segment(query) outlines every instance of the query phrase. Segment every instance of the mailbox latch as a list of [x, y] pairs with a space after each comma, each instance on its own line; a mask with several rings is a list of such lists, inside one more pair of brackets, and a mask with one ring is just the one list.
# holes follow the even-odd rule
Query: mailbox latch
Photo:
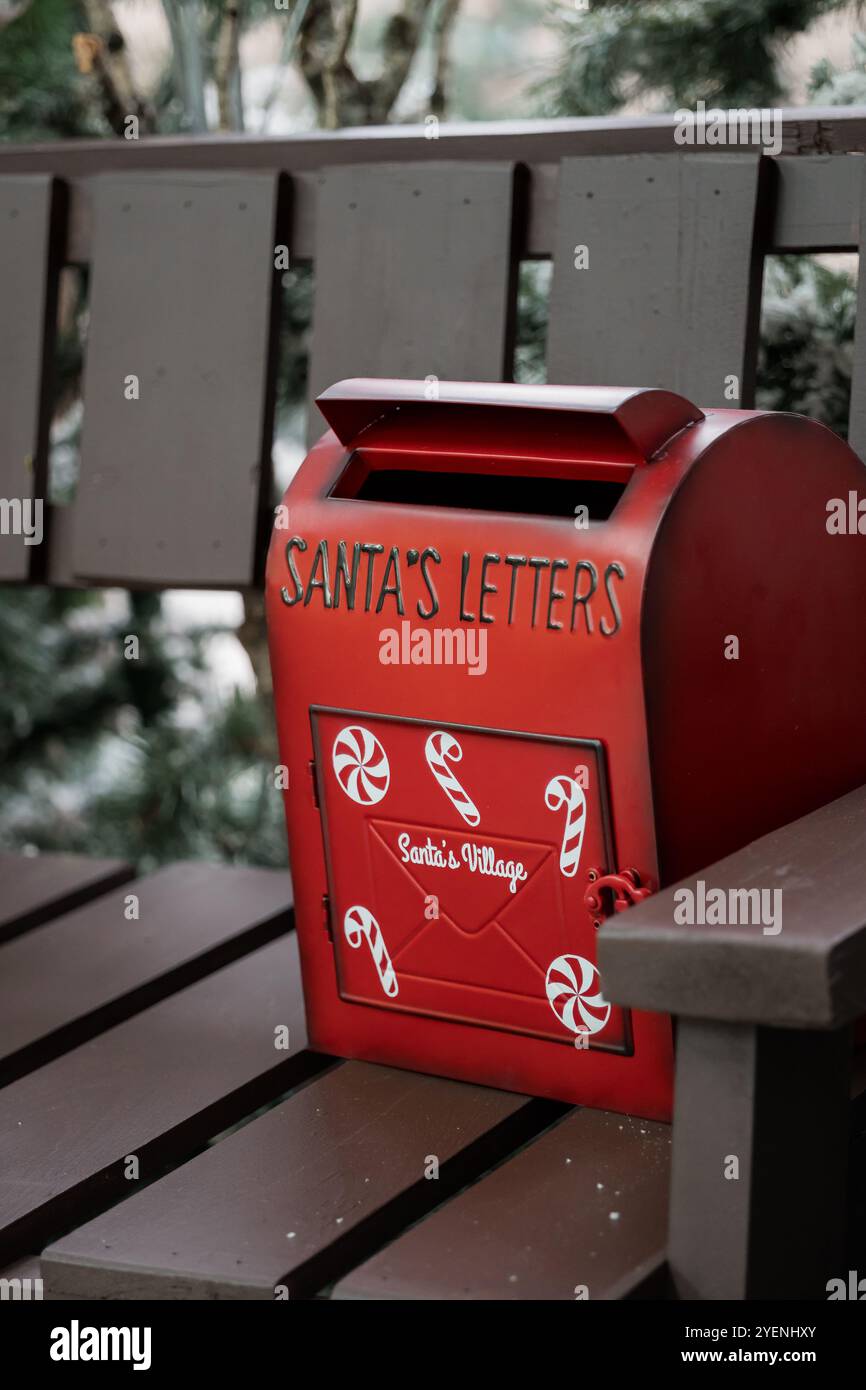
[[599, 869], [591, 869], [588, 875], [588, 885], [584, 895], [584, 904], [593, 916], [595, 926], [599, 928], [602, 920], [613, 912], [620, 912], [634, 904], [642, 901], [652, 894], [652, 888], [642, 881], [638, 872], [630, 867], [615, 873], [604, 873]]

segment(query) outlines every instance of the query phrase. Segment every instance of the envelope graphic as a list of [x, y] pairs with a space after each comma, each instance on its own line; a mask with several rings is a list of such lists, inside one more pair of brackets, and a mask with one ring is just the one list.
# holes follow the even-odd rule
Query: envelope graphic
[[[595, 928], [583, 901], [589, 867], [605, 868], [609, 859], [604, 810], [603, 762], [598, 744], [580, 751], [592, 760], [586, 800], [583, 873], [565, 858], [565, 813], [556, 816], [544, 794], [554, 778], [570, 780], [577, 742], [525, 739], [447, 727], [359, 715], [353, 725], [342, 712], [325, 724], [318, 731], [321, 800], [328, 852], [331, 920], [339, 993], [346, 1001], [520, 1033], [574, 1045], [579, 1031], [590, 1049], [631, 1052], [629, 1012], [611, 1007], [602, 997], [595, 967]], [[441, 780], [429, 768], [443, 747], [452, 761], [440, 760]], [[364, 759], [372, 772], [366, 783], [351, 759]], [[454, 768], [459, 775], [442, 787]], [[328, 769], [328, 747], [335, 751]]]

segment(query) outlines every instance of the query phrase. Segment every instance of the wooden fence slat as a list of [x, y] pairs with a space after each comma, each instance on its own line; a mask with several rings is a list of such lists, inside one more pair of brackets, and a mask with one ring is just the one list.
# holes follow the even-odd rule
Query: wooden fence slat
[[[0, 177], [0, 407], [0, 497], [5, 502], [42, 503], [44, 524], [48, 437], [57, 283], [62, 246], [64, 201], [59, 186], [51, 176]], [[0, 518], [0, 581], [25, 580], [42, 572], [46, 544], [26, 544], [24, 534], [12, 532], [5, 516]]]
[[[756, 154], [672, 157], [659, 155], [567, 159], [562, 161], [548, 340], [548, 379], [554, 383], [577, 382], [584, 385], [660, 386], [679, 391], [700, 406], [748, 406], [752, 400], [760, 298], [761, 245], [756, 237], [760, 158]], [[728, 377], [738, 378], [739, 394], [725, 396]], [[586, 247], [588, 266], [576, 268], [580, 247]], [[763, 213], [769, 213], [766, 191], [761, 198]]]
[[133, 878], [133, 868], [122, 861], [61, 854], [26, 855], [13, 853], [0, 853], [0, 943], [66, 912], [69, 912], [101, 894], [119, 886]]
[[[77, 575], [89, 580], [134, 585], [246, 586], [253, 582], [269, 495], [277, 284], [274, 246], [285, 239], [280, 179], [276, 173], [165, 174], [107, 176], [99, 180], [95, 195], [90, 321], [85, 368], [82, 472], [74, 508], [74, 562]], [[139, 399], [127, 399], [127, 382], [133, 375], [138, 381]]]
[[[331, 1070], [274, 1109], [123, 1205], [65, 1237], [46, 1252], [42, 1264], [47, 1285], [53, 1296], [99, 1298], [218, 1298], [273, 1299], [278, 1285], [294, 1297], [310, 1295], [535, 1132], [558, 1107], [508, 1093], [352, 1061]], [[429, 1176], [432, 1155], [440, 1164], [438, 1179]]]
[[[292, 891], [288, 872], [202, 863], [171, 865], [129, 887], [109, 894], [0, 949], [0, 1084], [5, 1084], [77, 1044], [289, 929]], [[138, 899], [137, 918], [129, 918], [126, 907], [129, 892]]]
[[860, 220], [860, 192], [862, 181], [862, 159], [836, 155], [816, 155], [811, 157], [783, 156], [773, 161], [778, 183], [775, 211], [775, 222], [771, 242], [775, 254], [799, 252], [806, 248], [812, 251], [853, 249], [858, 245]]
[[[311, 399], [339, 379], [356, 376], [492, 380], [508, 379], [510, 371], [514, 285], [514, 224], [521, 204], [514, 164], [462, 163], [331, 168], [320, 175], [316, 223], [315, 299], [310, 379]], [[310, 436], [315, 439], [325, 430], [320, 415], [310, 409]]]
[[336, 1298], [544, 1300], [604, 1299], [619, 1291], [633, 1271], [657, 1268], [664, 1252], [670, 1155], [670, 1127], [607, 1112], [584, 1110], [571, 1114], [514, 1157], [435, 1212], [342, 1280], [333, 1292]]
[[[324, 1065], [322, 1058], [305, 1051], [306, 1034], [296, 941], [293, 934], [280, 938], [84, 1044], [0, 1091], [0, 1262], [10, 1262], [131, 1193], [135, 1182], [127, 1176], [126, 1156], [138, 1157], [140, 1182], [149, 1182], [169, 1163], [183, 1161], [209, 1139]], [[276, 1028], [288, 1027], [289, 1050], [278, 1050]]]

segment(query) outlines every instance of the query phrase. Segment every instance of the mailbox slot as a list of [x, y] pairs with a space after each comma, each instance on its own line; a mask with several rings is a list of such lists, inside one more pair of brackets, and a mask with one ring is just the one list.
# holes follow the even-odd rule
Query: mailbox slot
[[607, 521], [620, 499], [634, 470], [633, 464], [612, 465], [604, 469], [604, 476], [591, 476], [603, 470], [589, 465], [576, 476], [574, 467], [552, 461], [516, 457], [493, 460], [462, 454], [435, 455], [393, 451], [360, 449], [353, 454], [330, 496], [368, 502], [568, 518], [573, 519], [577, 505], [586, 506], [589, 521]]

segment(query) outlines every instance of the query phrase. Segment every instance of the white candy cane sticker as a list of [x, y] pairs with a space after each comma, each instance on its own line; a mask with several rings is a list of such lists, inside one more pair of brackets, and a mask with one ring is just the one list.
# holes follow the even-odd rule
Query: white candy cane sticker
[[347, 726], [336, 736], [332, 751], [332, 764], [340, 785], [348, 797], [360, 805], [372, 805], [378, 803], [387, 793], [390, 781], [390, 767], [386, 753], [378, 739], [368, 730], [361, 726]]
[[398, 993], [398, 984], [395, 972], [379, 925], [372, 913], [365, 906], [357, 905], [347, 910], [344, 919], [344, 934], [349, 945], [356, 949], [360, 947], [362, 939], [366, 939], [383, 991], [389, 997], [394, 998]]
[[583, 789], [575, 780], [565, 775], [552, 778], [546, 787], [545, 800], [547, 807], [554, 812], [566, 807], [566, 820], [560, 852], [560, 870], [564, 876], [573, 877], [577, 872], [580, 860], [586, 817], [586, 801]]
[[558, 1019], [575, 1034], [595, 1034], [605, 1027], [610, 1017], [611, 1005], [603, 998], [597, 968], [593, 963], [578, 955], [564, 955], [554, 959], [548, 969], [546, 979], [547, 998]]
[[479, 812], [450, 767], [449, 762], [459, 762], [463, 755], [461, 746], [454, 736], [444, 731], [436, 731], [428, 737], [425, 747], [425, 756], [431, 772], [440, 786], [466, 823], [473, 827], [479, 825], [481, 817]]

